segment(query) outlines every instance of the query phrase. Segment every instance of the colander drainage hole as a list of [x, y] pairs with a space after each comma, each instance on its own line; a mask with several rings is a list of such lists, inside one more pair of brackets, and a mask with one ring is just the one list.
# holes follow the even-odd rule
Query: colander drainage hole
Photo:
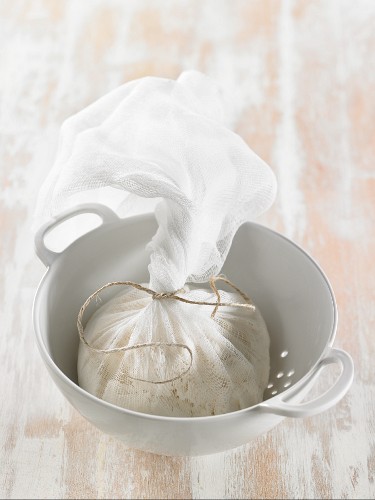
[[283, 372], [279, 372], [276, 376], [279, 380], [281, 378], [285, 375], [284, 374]]
[[269, 389], [273, 387], [273, 383], [269, 383], [267, 387]]
[[280, 355], [280, 357], [284, 358], [288, 355], [288, 351], [284, 350], [286, 351], [283, 351]]
[[275, 391], [271, 391], [273, 392], [270, 394], [275, 395], [277, 394], [277, 390], [273, 390]]
[[287, 373], [287, 377], [291, 377], [293, 374], [294, 376], [295, 370], [291, 369], [293, 370], [291, 370]]
[[289, 381], [284, 384], [284, 388], [286, 388], [290, 386], [291, 384], [291, 382]]

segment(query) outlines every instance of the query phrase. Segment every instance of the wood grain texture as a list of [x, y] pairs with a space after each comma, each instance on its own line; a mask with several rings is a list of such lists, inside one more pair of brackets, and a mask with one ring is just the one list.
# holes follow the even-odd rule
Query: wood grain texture
[[[0, 0], [0, 126], [1, 130], [0, 159], [0, 313], [1, 335], [0, 368], [0, 437], [1, 443], [0, 496], [7, 498], [375, 498], [375, 345], [372, 338], [375, 330], [375, 109], [374, 102], [375, 2], [371, 0], [184, 0], [178, 1], [64, 0]], [[352, 388], [339, 404], [321, 415], [303, 419], [286, 419], [269, 433], [236, 450], [207, 457], [177, 458], [157, 456], [129, 449], [95, 429], [70, 407], [48, 376], [35, 345], [31, 319], [32, 298], [44, 268], [33, 254], [32, 217], [37, 191], [53, 160], [59, 127], [64, 119], [125, 81], [147, 75], [175, 77], [184, 69], [198, 69], [216, 78], [223, 87], [231, 125], [259, 155], [271, 164], [278, 178], [279, 192], [275, 206], [259, 221], [293, 238], [317, 259], [334, 285], [341, 321], [335, 344], [351, 353], [357, 370]], [[321, 376], [317, 392], [334, 381], [334, 369]]]

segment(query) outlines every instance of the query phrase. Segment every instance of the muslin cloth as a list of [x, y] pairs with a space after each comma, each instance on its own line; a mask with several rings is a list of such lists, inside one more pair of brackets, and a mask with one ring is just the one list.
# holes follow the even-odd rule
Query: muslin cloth
[[[94, 193], [99, 187], [120, 190], [121, 201], [125, 203], [128, 194], [159, 199], [155, 213], [159, 227], [150, 244], [149, 287], [158, 292], [179, 290], [189, 283], [194, 287], [183, 296], [216, 302], [212, 292], [196, 287], [219, 273], [229, 250], [234, 235], [241, 224], [259, 215], [272, 204], [277, 184], [271, 170], [240, 137], [225, 126], [220, 92], [213, 81], [200, 72], [185, 72], [176, 80], [148, 77], [130, 82], [113, 91], [66, 121], [62, 128], [56, 161], [40, 195], [38, 215], [55, 215], [74, 201], [79, 193]], [[113, 354], [93, 353], [84, 343], [80, 344], [78, 362], [79, 383], [84, 389], [112, 403], [143, 412], [177, 416], [198, 416], [224, 413], [260, 402], [268, 378], [269, 366], [269, 339], [266, 327], [258, 309], [251, 312], [233, 307], [221, 308], [213, 320], [207, 307], [177, 303], [171, 300], [154, 300], [140, 291], [124, 289], [95, 313], [86, 326], [85, 335], [92, 345], [102, 348], [114, 346], [149, 344], [144, 348]], [[222, 292], [228, 302], [241, 301], [236, 293]], [[162, 382], [179, 373], [180, 377], [171, 382]], [[163, 347], [157, 343], [172, 344]]]

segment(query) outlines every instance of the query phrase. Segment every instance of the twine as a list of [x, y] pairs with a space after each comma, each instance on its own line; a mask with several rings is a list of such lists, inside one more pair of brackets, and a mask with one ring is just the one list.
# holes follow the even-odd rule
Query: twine
[[[210, 277], [209, 283], [212, 290], [215, 294], [217, 298], [217, 302], [194, 301], [181, 297], [177, 294], [186, 292], [183, 288], [170, 292], [157, 292], [138, 283], [132, 281], [112, 282], [105, 284], [90, 295], [80, 309], [77, 320], [77, 326], [80, 339], [89, 349], [97, 353], [108, 354], [118, 352], [123, 352], [148, 347], [180, 347], [186, 349], [190, 356], [190, 362], [188, 367], [181, 373], [177, 376], [163, 381], [150, 381], [146, 379], [137, 378], [127, 374], [128, 377], [134, 380], [156, 384], [161, 384], [174, 381], [178, 379], [189, 372], [191, 368], [193, 360], [193, 354], [191, 348], [185, 344], [175, 343], [162, 343], [158, 342], [150, 343], [136, 344], [132, 346], [126, 346], [107, 349], [99, 349], [92, 346], [88, 343], [84, 336], [84, 328], [82, 322], [85, 311], [91, 301], [107, 288], [114, 286], [129, 286], [151, 295], [153, 300], [161, 300], [170, 299], [189, 304], [198, 305], [215, 306], [210, 318], [214, 319], [219, 307], [226, 307], [230, 306], [246, 308], [251, 310], [255, 310], [255, 306], [251, 303], [251, 299], [233, 283], [223, 275]], [[216, 281], [222, 281], [226, 283], [241, 295], [246, 303], [228, 302], [222, 302], [220, 292], [216, 286]]]

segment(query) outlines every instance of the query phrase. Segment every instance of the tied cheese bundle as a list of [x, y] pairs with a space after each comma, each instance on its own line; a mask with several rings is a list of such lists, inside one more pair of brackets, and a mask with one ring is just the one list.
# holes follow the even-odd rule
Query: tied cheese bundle
[[[254, 304], [235, 285], [233, 292], [218, 291], [216, 284], [223, 277], [218, 276], [238, 227], [266, 210], [274, 199], [276, 187], [275, 178], [268, 166], [252, 151], [240, 137], [225, 127], [219, 91], [211, 80], [199, 72], [185, 72], [176, 80], [147, 77], [125, 84], [66, 121], [62, 127], [59, 150], [54, 167], [42, 191], [39, 206], [55, 215], [80, 193], [94, 192], [101, 188], [114, 188], [123, 192], [123, 202], [128, 195], [160, 199], [155, 210], [158, 228], [150, 244], [149, 284], [111, 283], [102, 288], [118, 286], [119, 292], [96, 311], [83, 327], [83, 315], [88, 303], [102, 291], [95, 292], [82, 307], [77, 321], [81, 339], [78, 356], [78, 377], [80, 386], [97, 397], [124, 408], [151, 414], [180, 417], [216, 415], [248, 407], [260, 402], [269, 377], [269, 337], [263, 318]], [[201, 283], [211, 283], [211, 291]]]

